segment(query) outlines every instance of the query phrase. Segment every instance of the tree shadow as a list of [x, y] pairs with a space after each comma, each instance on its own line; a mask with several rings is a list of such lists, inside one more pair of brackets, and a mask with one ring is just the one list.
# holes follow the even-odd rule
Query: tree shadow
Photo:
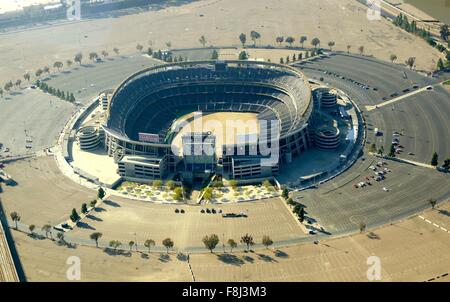
[[93, 210], [96, 212], [103, 212], [107, 210], [101, 207], [97, 207]]
[[161, 253], [158, 259], [158, 260], [162, 262], [166, 262], [164, 263], [171, 261], [170, 255], [166, 253]]
[[86, 216], [87, 219], [88, 217], [88, 219], [100, 222], [104, 220], [100, 218], [90, 214]]
[[243, 256], [243, 259], [248, 262], [251, 263], [255, 262], [253, 261], [255, 260], [251, 257], [247, 255]]
[[96, 230], [95, 228], [84, 222], [79, 221], [76, 225], [78, 226], [76, 227], [92, 230]]
[[228, 264], [239, 266], [240, 266], [246, 263], [241, 259], [236, 256], [231, 254], [225, 253], [226, 254], [222, 254], [218, 255], [218, 260], [222, 261], [223, 263]]
[[149, 255], [146, 253], [141, 253], [141, 258], [144, 259], [149, 259]]
[[381, 238], [379, 235], [373, 232], [369, 232], [367, 235], [367, 236], [369, 239], [380, 240]]
[[131, 251], [119, 250], [115, 250], [107, 247], [102, 250], [107, 254], [111, 256], [120, 256], [131, 257], [132, 254]]
[[104, 200], [103, 203], [110, 206], [115, 207], [121, 207], [119, 204], [111, 200]]
[[288, 254], [278, 249], [274, 251], [275, 256], [281, 258], [288, 258], [289, 256]]
[[442, 215], [444, 215], [448, 217], [450, 217], [450, 212], [446, 210], [438, 210], [438, 213]]
[[257, 254], [260, 260], [267, 262], [278, 262], [277, 260], [268, 255], [262, 254]]
[[188, 260], [188, 256], [186, 254], [179, 252], [176, 257], [179, 261], [183, 261], [184, 262]]

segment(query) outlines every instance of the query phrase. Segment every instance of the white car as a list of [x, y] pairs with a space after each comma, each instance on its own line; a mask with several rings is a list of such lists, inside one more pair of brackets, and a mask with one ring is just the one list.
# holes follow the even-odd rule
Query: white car
[[383, 191], [388, 192], [390, 190], [388, 188], [384, 187], [383, 186]]

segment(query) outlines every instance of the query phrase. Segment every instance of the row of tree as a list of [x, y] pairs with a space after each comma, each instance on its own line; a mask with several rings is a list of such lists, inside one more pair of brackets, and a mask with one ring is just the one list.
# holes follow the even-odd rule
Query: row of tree
[[75, 102], [75, 98], [73, 93], [61, 91], [60, 89], [57, 89], [50, 86], [45, 82], [39, 80], [36, 82], [36, 86], [40, 88], [43, 91], [50, 94], [55, 96], [63, 100], [68, 101], [72, 103]]

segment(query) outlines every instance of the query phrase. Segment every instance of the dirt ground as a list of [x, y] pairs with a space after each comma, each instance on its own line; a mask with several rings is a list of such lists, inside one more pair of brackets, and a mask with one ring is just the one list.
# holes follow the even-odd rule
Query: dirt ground
[[[369, 256], [379, 257], [381, 281], [449, 281], [450, 253], [450, 234], [439, 227], [448, 227], [449, 202], [435, 209], [427, 211], [423, 214], [398, 223], [365, 233], [333, 240], [277, 249], [259, 249], [248, 253], [228, 251], [222, 254], [221, 248], [217, 248], [214, 254], [190, 254], [189, 259], [196, 281], [368, 281], [367, 271], [374, 263], [367, 260]], [[179, 257], [172, 253], [167, 261], [160, 253], [145, 254], [125, 251], [118, 255], [111, 255], [100, 249], [79, 246], [75, 248], [61, 247], [48, 240], [36, 240], [14, 230], [13, 234], [28, 281], [67, 281], [66, 272], [69, 266], [66, 262], [69, 256], [77, 256], [81, 259], [82, 281], [192, 281], [185, 255]]]
[[336, 43], [335, 49], [347, 51], [347, 44], [352, 45], [351, 51], [356, 52], [360, 45], [365, 45], [365, 53], [387, 60], [392, 53], [397, 54], [399, 63], [411, 56], [417, 57], [417, 69], [426, 69], [435, 68], [439, 54], [422, 40], [395, 27], [386, 20], [369, 21], [366, 16], [366, 7], [352, 0], [282, 0], [274, 2], [273, 0], [202, 0], [178, 7], [174, 7], [116, 18], [104, 18], [23, 31], [2, 34], [0, 41], [0, 58], [3, 62], [0, 83], [22, 76], [25, 71], [33, 72], [44, 65], [52, 66], [56, 60], [72, 59], [77, 52], [84, 52], [84, 62], [88, 61], [88, 52], [106, 50], [113, 56], [113, 47], [118, 47], [122, 54], [136, 52], [136, 44], [141, 43], [146, 48], [150, 46], [154, 49], [166, 49], [166, 42], [171, 42], [171, 47], [176, 48], [201, 46], [198, 40], [201, 35], [205, 36], [209, 45], [240, 45], [238, 37], [240, 33], [247, 33], [248, 44], [254, 44], [250, 39], [250, 30], [257, 30], [261, 35], [257, 45], [275, 45], [275, 37], [282, 35], [295, 37], [297, 47], [300, 36], [307, 35], [308, 41], [304, 44], [309, 46], [313, 37], [319, 37], [324, 48], [331, 39]]

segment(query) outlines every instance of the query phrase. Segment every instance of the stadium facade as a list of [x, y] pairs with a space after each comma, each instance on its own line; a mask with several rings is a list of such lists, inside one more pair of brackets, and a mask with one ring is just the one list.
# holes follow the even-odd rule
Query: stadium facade
[[[125, 178], [138, 179], [165, 178], [173, 174], [180, 174], [185, 179], [192, 179], [209, 175], [216, 172], [237, 179], [259, 178], [274, 175], [295, 157], [310, 147], [313, 139], [309, 132], [309, 126], [313, 121], [313, 105], [311, 89], [305, 76], [295, 68], [267, 62], [247, 61], [197, 61], [167, 64], [146, 69], [131, 75], [116, 89], [109, 101], [106, 121], [102, 128], [105, 134], [105, 147], [108, 153], [119, 164], [119, 174]], [[203, 151], [186, 154], [186, 150], [196, 150], [200, 141], [200, 150], [205, 150], [207, 146], [214, 149], [216, 141], [210, 133], [191, 133], [183, 137], [183, 154], [174, 153], [172, 142], [176, 134], [174, 124], [180, 117], [193, 112], [211, 113], [224, 112], [247, 112], [256, 114], [259, 121], [266, 121], [255, 140], [245, 140], [239, 143], [222, 145], [223, 154], [207, 154]]]

